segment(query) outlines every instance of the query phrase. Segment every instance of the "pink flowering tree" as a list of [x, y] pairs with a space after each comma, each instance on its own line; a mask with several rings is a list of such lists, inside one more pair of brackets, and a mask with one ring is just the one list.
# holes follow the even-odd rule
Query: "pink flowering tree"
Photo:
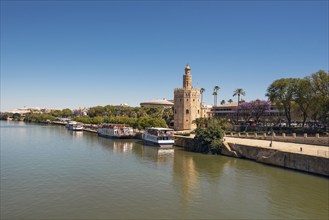
[[249, 121], [250, 119], [254, 119], [255, 122], [258, 123], [260, 118], [265, 115], [268, 115], [270, 111], [271, 105], [270, 101], [258, 100], [259, 99], [248, 102], [244, 102], [239, 105], [236, 109], [239, 116], [243, 117], [245, 121]]

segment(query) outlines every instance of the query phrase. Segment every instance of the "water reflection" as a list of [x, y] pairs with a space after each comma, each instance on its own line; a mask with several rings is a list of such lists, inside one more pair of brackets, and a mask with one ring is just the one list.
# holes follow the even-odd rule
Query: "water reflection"
[[141, 145], [141, 151], [139, 157], [156, 162], [157, 164], [164, 163], [172, 164], [175, 151], [174, 149], [162, 149], [158, 147], [143, 145]]
[[79, 131], [68, 131], [73, 137], [78, 138], [82, 138], [83, 136], [83, 132]]
[[173, 180], [173, 185], [180, 197], [182, 206], [184, 210], [188, 211], [191, 206], [196, 204], [198, 201], [202, 200], [202, 183], [205, 179], [212, 184], [216, 186], [219, 185], [220, 179], [223, 173], [223, 167], [225, 167], [225, 164], [230, 162], [230, 159], [226, 160], [217, 156], [213, 156], [209, 155], [205, 157], [204, 155], [187, 152], [182, 149], [177, 149], [175, 153], [173, 171], [174, 171]]
[[158, 147], [152, 146], [143, 145], [141, 141], [135, 140], [125, 140], [115, 139], [99, 138], [98, 142], [105, 148], [103, 149], [109, 150], [114, 153], [117, 154], [132, 154], [141, 159], [158, 163], [173, 163], [173, 159], [175, 150], [173, 149], [162, 149]]
[[113, 152], [118, 153], [131, 153], [134, 145], [133, 146], [133, 142], [116, 141], [114, 141], [113, 144]]

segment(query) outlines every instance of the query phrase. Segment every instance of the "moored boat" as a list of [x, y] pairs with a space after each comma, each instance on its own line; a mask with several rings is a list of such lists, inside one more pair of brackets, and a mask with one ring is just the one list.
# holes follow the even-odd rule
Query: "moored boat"
[[78, 131], [83, 131], [83, 126], [82, 124], [75, 121], [71, 121], [65, 126], [69, 129], [67, 130]]
[[129, 139], [136, 137], [132, 127], [127, 126], [119, 124], [106, 124], [108, 125], [103, 125], [101, 128], [97, 129], [97, 132], [99, 136], [110, 138]]
[[146, 128], [146, 129], [142, 136], [144, 143], [159, 146], [162, 148], [172, 148], [174, 144], [174, 140], [173, 129], [165, 128], [159, 128], [153, 127], [151, 128]]

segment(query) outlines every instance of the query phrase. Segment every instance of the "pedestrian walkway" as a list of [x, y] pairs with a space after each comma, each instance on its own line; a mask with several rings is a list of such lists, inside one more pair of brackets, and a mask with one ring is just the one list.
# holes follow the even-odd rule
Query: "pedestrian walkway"
[[230, 137], [226, 137], [224, 138], [226, 142], [234, 144], [250, 146], [255, 147], [265, 148], [269, 149], [269, 148], [285, 152], [297, 153], [298, 154], [308, 155], [329, 158], [329, 147], [327, 146], [319, 146], [315, 145], [299, 144], [295, 143], [281, 142], [273, 141], [271, 145], [271, 141], [267, 140], [260, 140], [241, 138]]

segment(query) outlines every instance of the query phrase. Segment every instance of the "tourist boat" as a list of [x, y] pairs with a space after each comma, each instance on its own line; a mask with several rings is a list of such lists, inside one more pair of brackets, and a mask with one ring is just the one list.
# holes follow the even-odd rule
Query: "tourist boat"
[[174, 140], [173, 129], [167, 128], [159, 128], [153, 127], [151, 128], [146, 128], [146, 129], [142, 136], [144, 143], [159, 146], [162, 148], [172, 148], [174, 144]]
[[67, 130], [78, 131], [83, 131], [83, 126], [82, 124], [75, 121], [71, 121], [65, 126], [69, 129]]
[[97, 129], [97, 132], [99, 136], [110, 138], [128, 139], [136, 137], [132, 127], [124, 126], [126, 125], [110, 124], [106, 124], [108, 125], [103, 125], [102, 127]]

